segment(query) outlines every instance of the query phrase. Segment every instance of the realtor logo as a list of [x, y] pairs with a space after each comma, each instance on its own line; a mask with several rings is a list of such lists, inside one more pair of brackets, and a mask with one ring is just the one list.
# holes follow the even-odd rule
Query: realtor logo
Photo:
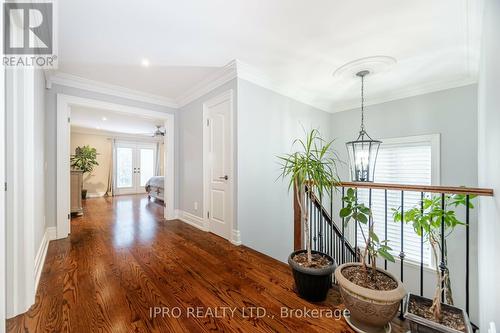
[[55, 49], [54, 44], [53, 3], [49, 1], [41, 2], [28, 2], [7, 2], [3, 4], [4, 40], [4, 46], [3, 51], [4, 55], [3, 62], [4, 66], [23, 66], [46, 67], [54, 67], [54, 63], [57, 58], [54, 53]]

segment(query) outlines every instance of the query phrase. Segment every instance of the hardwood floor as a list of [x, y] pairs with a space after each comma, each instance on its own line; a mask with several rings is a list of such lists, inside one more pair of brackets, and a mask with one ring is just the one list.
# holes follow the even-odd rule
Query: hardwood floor
[[[35, 303], [28, 312], [7, 321], [7, 332], [199, 332], [216, 331], [239, 332], [352, 332], [344, 320], [333, 318], [342, 308], [338, 294], [333, 288], [327, 300], [318, 305], [300, 299], [293, 290], [293, 280], [287, 265], [243, 246], [238, 247], [212, 234], [200, 231], [178, 220], [166, 221], [162, 218], [164, 208], [142, 196], [122, 196], [113, 198], [87, 199], [84, 205], [85, 216], [73, 218], [71, 237], [51, 242], [38, 289]], [[305, 310], [324, 311], [317, 319], [311, 311], [306, 317]], [[155, 315], [155, 309], [164, 311]], [[294, 315], [290, 315], [290, 309], [295, 309]]]

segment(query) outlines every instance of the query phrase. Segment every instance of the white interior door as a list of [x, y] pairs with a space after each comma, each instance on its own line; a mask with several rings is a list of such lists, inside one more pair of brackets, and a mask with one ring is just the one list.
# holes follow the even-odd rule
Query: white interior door
[[118, 195], [125, 194], [130, 194], [145, 193], [145, 189], [144, 186], [147, 180], [154, 175], [155, 155], [156, 153], [154, 144], [136, 143], [128, 142], [119, 142], [116, 146], [115, 173], [115, 180], [116, 192]]
[[206, 128], [205, 142], [206, 166], [205, 180], [206, 192], [206, 203], [208, 208], [207, 215], [209, 226], [209, 231], [229, 240], [231, 240], [232, 225], [232, 174], [231, 115], [232, 101], [231, 94], [225, 94], [205, 104]]

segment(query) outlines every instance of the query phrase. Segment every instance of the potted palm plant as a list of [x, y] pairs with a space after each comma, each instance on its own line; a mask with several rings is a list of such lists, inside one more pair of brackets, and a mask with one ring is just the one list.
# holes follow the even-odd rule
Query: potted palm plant
[[[75, 154], [70, 156], [71, 167], [77, 170], [82, 171], [84, 175], [87, 173], [91, 173], [99, 164], [97, 161], [97, 156], [98, 154], [96, 148], [91, 147], [86, 145], [82, 147], [78, 146], [75, 150]], [[82, 188], [82, 193], [81, 191], [82, 199], [86, 199], [87, 190]]]
[[[377, 260], [379, 256], [393, 263], [395, 258], [391, 255], [387, 240], [380, 240], [375, 232], [371, 209], [358, 202], [355, 189], [349, 188], [342, 199], [345, 205], [340, 212], [340, 216], [347, 225], [351, 220], [358, 224], [365, 242], [365, 246], [360, 256], [361, 262], [346, 263], [338, 267], [335, 271], [335, 277], [339, 285], [340, 292], [344, 303], [350, 314], [346, 319], [350, 325], [358, 331], [369, 332], [384, 332], [388, 327], [389, 323], [395, 316], [406, 293], [401, 281], [388, 272], [377, 267]], [[361, 225], [367, 225], [366, 235]]]
[[322, 139], [318, 130], [314, 129], [307, 133], [306, 141], [298, 139], [293, 142], [293, 146], [298, 146], [298, 151], [278, 157], [281, 162], [281, 179], [289, 178], [289, 190], [294, 190], [299, 204], [303, 227], [304, 237], [306, 241], [306, 248], [294, 252], [288, 257], [288, 262], [292, 269], [295, 283], [299, 295], [303, 298], [312, 301], [321, 301], [325, 299], [332, 284], [332, 274], [336, 266], [335, 260], [327, 254], [312, 250], [309, 234], [309, 211], [304, 199], [305, 195], [315, 195], [321, 199], [326, 190], [339, 183], [336, 168], [336, 154], [333, 150], [333, 141], [327, 142]]
[[[451, 281], [448, 269], [444, 267], [443, 273], [438, 263], [440, 258], [438, 253], [442, 253], [442, 261], [446, 266], [447, 261], [446, 238], [454, 231], [456, 227], [465, 224], [458, 219], [454, 208], [468, 205], [470, 209], [474, 208], [473, 204], [466, 200], [466, 196], [461, 194], [446, 195], [444, 207], [442, 207], [440, 196], [436, 196], [423, 198], [421, 206], [416, 206], [404, 212], [404, 219], [399, 209], [394, 210], [393, 215], [395, 222], [401, 222], [402, 218], [405, 223], [411, 223], [416, 234], [424, 237], [424, 240], [430, 244], [435, 264], [436, 280], [435, 294], [432, 300], [410, 293], [406, 302], [405, 317], [409, 321], [411, 332], [445, 332], [449, 333], [466, 332], [473, 332], [467, 313], [462, 309], [453, 306], [453, 298], [451, 290]], [[441, 227], [444, 220], [445, 234], [444, 243], [441, 239]], [[442, 295], [444, 292], [447, 304], [443, 303]], [[475, 195], [470, 195], [470, 199], [474, 199]]]

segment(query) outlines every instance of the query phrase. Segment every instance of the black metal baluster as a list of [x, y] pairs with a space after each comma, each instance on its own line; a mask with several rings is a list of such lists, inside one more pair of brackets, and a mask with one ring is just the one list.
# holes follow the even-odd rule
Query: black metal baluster
[[[318, 250], [318, 225], [317, 214], [317, 210], [316, 205], [312, 206], [314, 207], [314, 242], [315, 244], [314, 249], [317, 250]], [[315, 202], [316, 204], [316, 201]]]
[[320, 217], [318, 213], [317, 200], [319, 199], [315, 198], [315, 214], [316, 232], [316, 250], [319, 251], [320, 251], [321, 234], [320, 225]]
[[[341, 225], [342, 233], [342, 263], [340, 264], [344, 264], [346, 262], [345, 253], [345, 225], [345, 220], [346, 219], [342, 218], [342, 227]], [[346, 188], [342, 187], [342, 208], [346, 207], [345, 206], [343, 199], [345, 191], [345, 189]]]
[[[329, 227], [330, 227], [330, 250], [333, 254], [334, 241], [333, 224], [334, 224], [333, 215], [333, 187], [334, 186], [330, 187], [330, 215], [331, 219], [330, 223], [331, 223]], [[333, 258], [337, 261], [338, 261], [338, 257]]]
[[[385, 217], [384, 236], [384, 240], [386, 240], [388, 239], [387, 226], [388, 220], [387, 215], [388, 211], [387, 194], [387, 189], [385, 189], [384, 192], [384, 205]], [[387, 261], [388, 260], [384, 259], [384, 267], [386, 271], [387, 269]]]
[[[400, 274], [401, 282], [403, 282], [404, 268], [404, 260], [405, 256], [404, 251], [404, 191], [401, 191], [401, 222], [400, 226], [401, 230], [400, 241], [401, 241], [400, 246], [400, 255], [399, 253], [400, 261]], [[403, 302], [401, 299], [400, 308], [400, 318], [402, 319], [404, 318], [403, 313]]]
[[309, 214], [309, 231], [310, 243], [312, 247], [313, 245], [313, 229], [314, 223], [313, 219], [314, 213], [312, 210], [312, 199], [309, 192], [307, 195], [309, 199], [309, 207], [310, 205]]
[[[356, 259], [357, 257], [358, 247], [357, 242], [358, 234], [357, 236], [357, 231], [358, 225], [357, 221], [354, 221], [355, 229], [355, 233], [354, 237], [355, 237], [354, 248]], [[356, 187], [355, 192], [355, 204], [357, 205], [358, 192], [356, 191], [358, 190]]]
[[[421, 226], [420, 230], [421, 234], [420, 241], [420, 296], [423, 296], [423, 279], [424, 267], [423, 260], [424, 244], [424, 240], [423, 229]], [[421, 192], [421, 205], [420, 210], [421, 208], [421, 213], [423, 216], [424, 206], [424, 192]]]
[[470, 230], [469, 226], [470, 216], [470, 212], [469, 208], [470, 202], [470, 196], [468, 193], [466, 196], [466, 312], [469, 313], [469, 253], [470, 247], [469, 249], [470, 243], [469, 245], [470, 237]]
[[318, 214], [319, 220], [318, 219], [319, 225], [319, 248], [321, 252], [325, 252], [324, 247], [324, 238], [323, 219], [323, 215], [321, 211], [322, 206], [323, 204], [322, 195], [320, 195], [319, 198]]
[[[370, 238], [370, 234], [369, 234], [372, 223], [373, 223], [372, 218], [374, 217], [370, 216], [369, 215], [368, 224], [368, 233], [367, 237]], [[372, 205], [372, 190], [370, 187], [369, 192], [369, 208], [371, 211]], [[368, 258], [368, 263], [371, 264], [371, 259], [369, 255]]]
[[440, 265], [442, 284], [441, 282], [441, 287], [442, 289], [441, 294], [442, 302], [445, 303], [444, 281], [444, 279], [443, 279], [446, 269], [446, 264], [444, 259], [445, 247], [445, 218], [444, 214], [445, 206], [445, 195], [443, 192], [441, 195], [441, 209], [443, 210], [443, 214], [441, 220], [441, 261]]

